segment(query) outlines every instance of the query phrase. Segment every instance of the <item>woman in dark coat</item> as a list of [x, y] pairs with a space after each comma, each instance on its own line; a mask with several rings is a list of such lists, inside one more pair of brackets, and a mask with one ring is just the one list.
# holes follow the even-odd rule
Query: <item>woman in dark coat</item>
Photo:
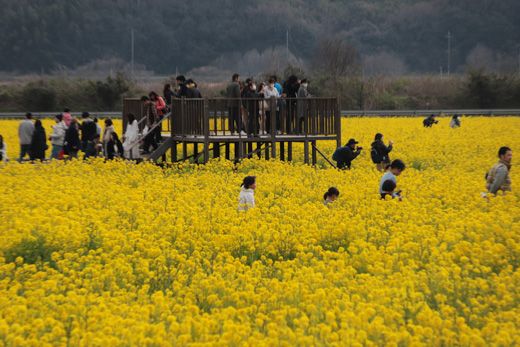
[[374, 141], [371, 145], [372, 149], [371, 148], [371, 153], [372, 159], [375, 164], [378, 171], [382, 172], [386, 170], [386, 166], [390, 163], [390, 159], [389, 154], [393, 148], [393, 143], [394, 142], [390, 141], [388, 146], [385, 145], [383, 141], [383, 135], [380, 133], [376, 133]]
[[45, 131], [40, 120], [36, 120], [34, 124], [34, 131], [32, 137], [30, 148], [30, 160], [45, 160], [45, 152], [48, 147], [46, 143], [47, 139]]
[[77, 158], [78, 152], [81, 147], [81, 143], [79, 135], [79, 127], [76, 119], [73, 118], [70, 125], [65, 134], [64, 149], [64, 153], [67, 154], [69, 159], [73, 158]]

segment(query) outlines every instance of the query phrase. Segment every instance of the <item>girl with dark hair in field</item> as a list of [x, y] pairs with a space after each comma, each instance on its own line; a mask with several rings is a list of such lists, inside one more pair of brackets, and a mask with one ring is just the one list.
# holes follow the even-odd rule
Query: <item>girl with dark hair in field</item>
[[338, 189], [334, 187], [330, 187], [326, 193], [325, 193], [323, 198], [324, 200], [324, 205], [328, 205], [330, 203], [334, 202], [338, 197], [340, 193]]
[[238, 211], [246, 211], [251, 208], [255, 207], [254, 190], [256, 189], [256, 176], [246, 176], [241, 185], [241, 190], [239, 196], [239, 200]]

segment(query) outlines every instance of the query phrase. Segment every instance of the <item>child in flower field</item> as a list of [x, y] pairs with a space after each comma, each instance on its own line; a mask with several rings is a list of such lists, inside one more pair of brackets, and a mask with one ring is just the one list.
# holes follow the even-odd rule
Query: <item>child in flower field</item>
[[333, 202], [337, 199], [339, 195], [339, 191], [338, 189], [334, 187], [330, 187], [326, 193], [324, 195], [324, 205], [328, 205], [328, 204]]
[[401, 194], [400, 196], [401, 191], [395, 192], [396, 187], [396, 183], [394, 181], [390, 180], [386, 180], [383, 184], [381, 190], [382, 188], [381, 199], [385, 201], [386, 196], [390, 196], [393, 198], [391, 199], [398, 198], [401, 202], [402, 200]]
[[246, 211], [251, 208], [255, 207], [254, 191], [256, 188], [256, 176], [246, 176], [243, 181], [241, 186], [241, 190], [239, 196], [239, 200], [238, 211]]
[[385, 173], [382, 177], [380, 181], [379, 193], [383, 195], [383, 185], [388, 179], [396, 184], [397, 184], [397, 176], [398, 176], [404, 171], [405, 167], [405, 165], [403, 161], [399, 159], [395, 159], [389, 166], [388, 165]]

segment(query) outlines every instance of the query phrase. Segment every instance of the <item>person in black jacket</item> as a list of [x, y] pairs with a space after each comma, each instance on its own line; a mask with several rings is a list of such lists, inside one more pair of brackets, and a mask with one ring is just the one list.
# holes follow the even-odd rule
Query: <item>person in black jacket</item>
[[81, 143], [79, 135], [79, 126], [76, 118], [72, 118], [70, 125], [67, 129], [65, 134], [64, 149], [64, 153], [68, 155], [68, 159], [77, 158], [78, 153], [81, 147]]
[[178, 90], [176, 94], [176, 97], [180, 98], [183, 97], [187, 97], [187, 93], [186, 78], [182, 75], [180, 75], [176, 77], [176, 82], [178, 86]]
[[393, 147], [393, 143], [394, 142], [390, 141], [388, 146], [385, 145], [383, 141], [383, 135], [380, 133], [376, 133], [374, 142], [371, 145], [371, 154], [372, 160], [376, 165], [377, 170], [381, 172], [385, 170], [386, 167], [390, 162], [389, 152], [391, 152]]
[[283, 92], [282, 96], [288, 98], [286, 103], [287, 111], [287, 117], [286, 122], [287, 130], [289, 133], [293, 133], [296, 131], [296, 127], [295, 120], [296, 122], [297, 102], [297, 96], [300, 85], [297, 76], [291, 75], [284, 84], [283, 88]]
[[260, 97], [257, 91], [257, 87], [255, 82], [251, 79], [247, 79], [246, 82], [247, 83], [241, 94], [242, 100], [244, 106], [247, 111], [247, 128], [248, 138], [258, 133], [259, 126], [258, 119], [259, 115], [258, 98]]
[[80, 128], [81, 129], [81, 133], [82, 149], [84, 153], [84, 160], [91, 156], [96, 156], [96, 139], [98, 131], [96, 123], [90, 118], [89, 112], [83, 112], [82, 117], [83, 121]]
[[111, 160], [117, 157], [119, 158], [123, 157], [124, 151], [123, 146], [116, 132], [112, 132], [110, 140], [107, 143], [107, 160]]
[[187, 98], [202, 98], [201, 92], [200, 91], [197, 87], [197, 84], [191, 79], [190, 79], [186, 82], [187, 92]]
[[351, 162], [361, 153], [362, 147], [355, 147], [358, 142], [354, 139], [350, 139], [344, 147], [340, 147], [333, 153], [332, 159], [336, 161], [338, 169], [351, 169]]
[[45, 160], [45, 152], [48, 147], [46, 143], [47, 139], [45, 131], [40, 120], [36, 120], [34, 124], [34, 130], [30, 147], [30, 160]]

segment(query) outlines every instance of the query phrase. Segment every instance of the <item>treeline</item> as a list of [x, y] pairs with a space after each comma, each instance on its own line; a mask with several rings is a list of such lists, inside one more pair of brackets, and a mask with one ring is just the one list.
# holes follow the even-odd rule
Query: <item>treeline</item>
[[41, 79], [25, 83], [20, 83], [5, 85], [0, 90], [0, 112], [21, 112], [32, 111], [41, 112], [62, 111], [65, 107], [78, 111], [114, 111], [122, 109], [122, 97], [127, 96], [138, 95], [142, 93], [134, 83], [122, 74], [116, 74], [116, 76], [97, 81], [78, 79]]
[[[447, 33], [451, 32], [451, 72], [462, 73], [468, 64], [495, 64], [494, 69], [505, 70], [514, 68], [520, 39], [520, 2], [516, 0], [489, 1], [485, 0], [382, 0], [360, 1], [310, 0], [274, 0], [269, 2], [234, 0], [204, 0], [192, 1], [170, 0], [62, 0], [44, 1], [22, 0], [0, 0], [0, 71], [12, 73], [47, 73], [64, 68], [72, 69], [99, 59], [119, 58], [130, 62], [131, 48], [131, 32], [134, 31], [135, 63], [159, 74], [173, 74], [176, 70], [183, 72], [227, 59], [218, 59], [234, 52], [265, 51], [272, 47], [285, 46], [288, 32], [290, 55], [303, 60], [309, 60], [321, 39], [335, 36], [356, 46], [368, 63], [377, 68], [382, 63], [392, 62], [393, 68], [400, 72], [429, 73], [447, 70]], [[226, 66], [230, 70], [236, 70], [236, 66]]]

